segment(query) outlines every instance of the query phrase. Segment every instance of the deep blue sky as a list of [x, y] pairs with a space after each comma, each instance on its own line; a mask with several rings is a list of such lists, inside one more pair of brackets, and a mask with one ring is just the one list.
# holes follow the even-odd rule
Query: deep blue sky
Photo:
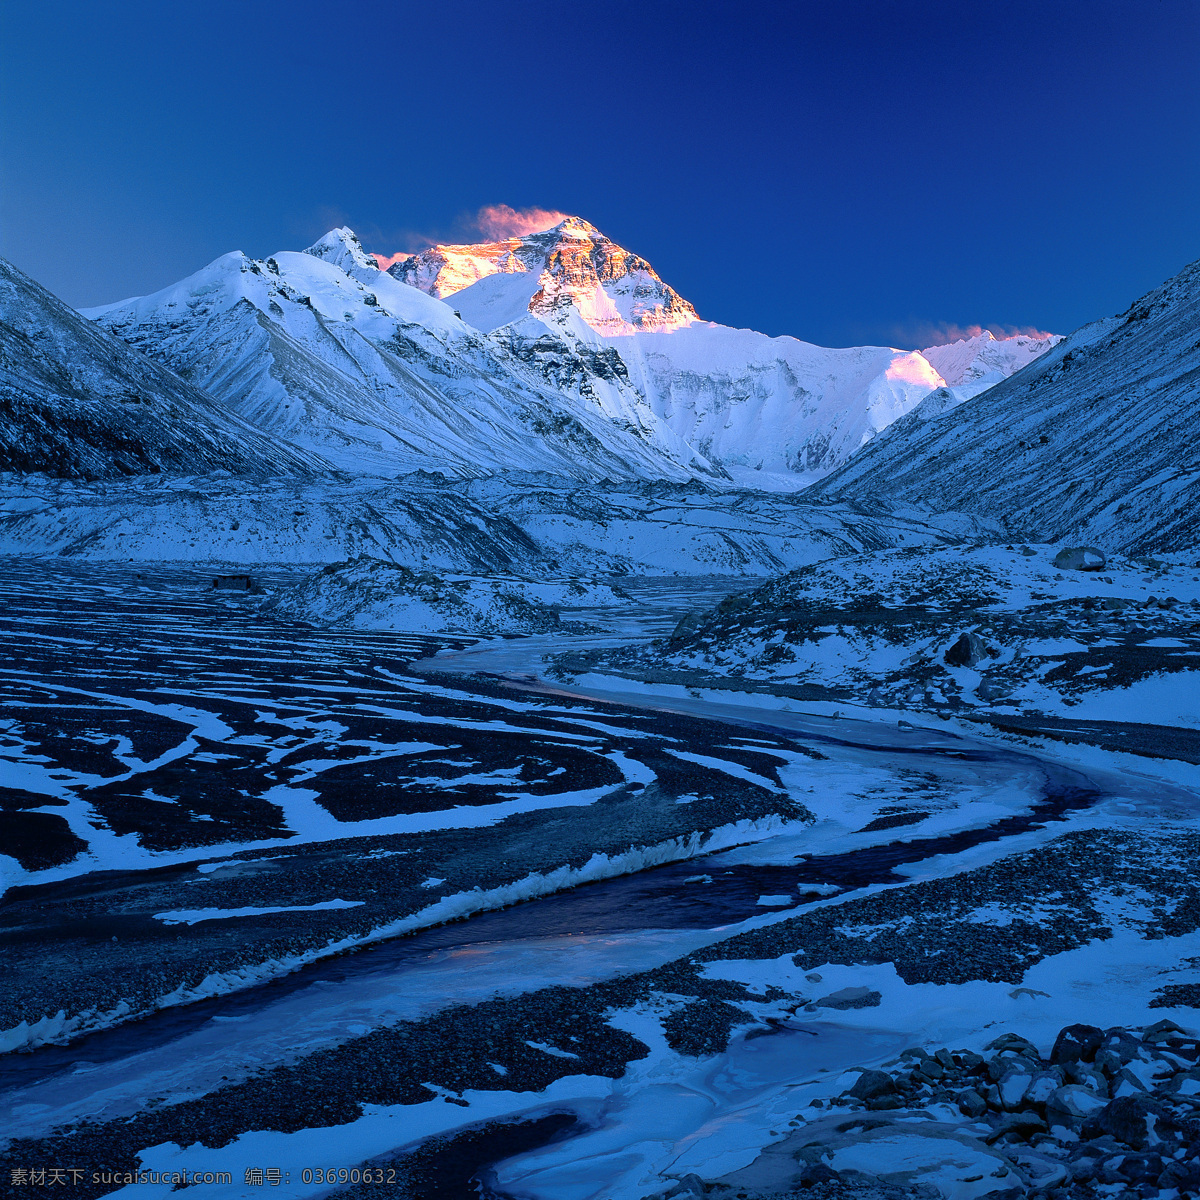
[[1193, 0], [938, 2], [713, 3], [666, 0], [340, 0], [4, 0], [0, 22], [0, 252], [73, 304], [89, 306], [161, 288], [232, 248], [256, 255], [304, 246], [333, 224], [350, 223], [374, 252], [411, 248], [423, 238], [460, 237], [472, 212], [494, 203], [574, 211], [647, 259], [709, 319], [828, 344], [924, 344], [937, 324], [1034, 326], [1063, 332], [1120, 308], [1200, 254], [1200, 5]]

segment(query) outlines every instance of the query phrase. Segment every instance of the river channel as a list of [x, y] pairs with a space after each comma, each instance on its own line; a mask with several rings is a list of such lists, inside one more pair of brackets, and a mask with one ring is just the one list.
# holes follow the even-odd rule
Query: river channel
[[[558, 984], [579, 986], [661, 964], [735, 933], [853, 892], [951, 872], [963, 861], [1029, 844], [1098, 807], [1162, 804], [1163, 790], [947, 731], [906, 723], [838, 718], [768, 699], [647, 689], [593, 678], [578, 686], [544, 678], [544, 657], [564, 648], [625, 643], [660, 636], [691, 606], [710, 603], [733, 588], [732, 580], [635, 584], [636, 605], [621, 613], [582, 610], [571, 617], [608, 627], [601, 633], [490, 641], [444, 651], [413, 664], [411, 670], [445, 688], [478, 674], [546, 703], [655, 709], [739, 726], [747, 739], [767, 733], [842, 769], [820, 795], [806, 797], [816, 824], [786, 824], [766, 840], [584, 886], [343, 954], [258, 987], [167, 1010], [64, 1046], [48, 1045], [6, 1061], [0, 1093], [0, 1122], [9, 1136], [43, 1136], [57, 1127], [130, 1115], [150, 1104], [202, 1095], [229, 1079], [247, 1076], [378, 1027], [435, 1013], [450, 1000], [462, 1004]], [[574, 1120], [635, 1136], [629, 1097], [620, 1120], [599, 1101], [555, 1106], [533, 1095], [521, 1117], [509, 1115], [445, 1156], [433, 1196], [505, 1195], [494, 1165], [530, 1145], [571, 1136]], [[739, 1084], [720, 1093], [730, 1113], [773, 1090], [843, 1068], [882, 1060], [905, 1043], [904, 1029], [861, 1036], [825, 1017], [792, 1034], [782, 1059], [744, 1045]], [[933, 780], [943, 807], [901, 828], [866, 831], [840, 805], [837, 783], [898, 772]], [[571, 1196], [606, 1195], [601, 1179], [572, 1187]], [[298, 1183], [278, 1195], [320, 1195], [324, 1189]], [[675, 1123], [673, 1136], [688, 1136], [686, 1113]], [[480, 1127], [479, 1118], [465, 1113], [463, 1128]]]

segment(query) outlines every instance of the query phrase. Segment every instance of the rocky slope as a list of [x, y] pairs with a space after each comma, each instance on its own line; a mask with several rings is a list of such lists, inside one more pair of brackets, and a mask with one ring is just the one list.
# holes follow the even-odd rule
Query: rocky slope
[[697, 319], [694, 308], [659, 277], [647, 261], [621, 248], [583, 219], [571, 216], [549, 229], [497, 242], [468, 245], [436, 245], [389, 267], [390, 275], [440, 299], [456, 295], [455, 307], [472, 326], [488, 330], [522, 317], [526, 312], [548, 313], [561, 303], [570, 302], [596, 332], [611, 336], [642, 330], [679, 328]]
[[1200, 450], [1193, 431], [1200, 365], [1200, 262], [1196, 262], [1134, 303], [1124, 314], [1085, 325], [1019, 374], [950, 411], [934, 397], [898, 422], [818, 487], [819, 494], [906, 500], [935, 511], [962, 510], [1003, 522], [1019, 538], [1094, 542], [1109, 550], [1158, 554], [1195, 548], [1200, 516]]
[[[1139, 1029], [1073, 1024], [1062, 1029], [1046, 1055], [1019, 1033], [1003, 1033], [980, 1052], [912, 1047], [882, 1070], [864, 1070], [841, 1096], [815, 1101], [818, 1111], [788, 1137], [760, 1155], [753, 1165], [707, 1184], [695, 1176], [664, 1196], [679, 1200], [707, 1196], [728, 1200], [770, 1200], [856, 1198], [863, 1200], [939, 1200], [942, 1196], [1082, 1200], [1099, 1195], [1195, 1195], [1200, 1186], [1200, 1149], [1195, 1142], [1200, 1043], [1171, 1020], [1163, 1020]], [[868, 1121], [852, 1117], [865, 1109], [875, 1115]]]
[[0, 469], [91, 479], [151, 473], [200, 474], [220, 469], [239, 475], [310, 474], [326, 464], [271, 440], [224, 409], [216, 400], [81, 316], [6, 261], [0, 259]]
[[1085, 570], [1069, 565], [1083, 560], [1076, 550], [1055, 545], [915, 547], [841, 556], [804, 566], [747, 593], [730, 596], [711, 611], [688, 614], [669, 639], [631, 650], [562, 656], [562, 670], [615, 669], [688, 686], [738, 686], [781, 694], [807, 701], [843, 703], [899, 712], [933, 713], [1138, 753], [1200, 764], [1200, 674], [1200, 573], [1192, 566], [1098, 554]]

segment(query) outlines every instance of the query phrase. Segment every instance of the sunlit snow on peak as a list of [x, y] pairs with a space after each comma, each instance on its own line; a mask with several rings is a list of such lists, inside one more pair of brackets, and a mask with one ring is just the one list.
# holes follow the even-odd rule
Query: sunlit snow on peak
[[921, 353], [941, 375], [949, 387], [969, 389], [963, 394], [976, 394], [1025, 366], [1061, 340], [1059, 335], [1040, 333], [1036, 335], [1020, 333], [999, 338], [989, 329], [979, 329], [970, 336], [927, 347]]
[[922, 324], [914, 331], [914, 340], [925, 341], [931, 348], [978, 340], [985, 341], [1003, 341], [1025, 338], [1042, 341], [1060, 336], [1031, 326], [1003, 325], [997, 324], [987, 327], [977, 324], [964, 326], [954, 323], [941, 323], [936, 325]]

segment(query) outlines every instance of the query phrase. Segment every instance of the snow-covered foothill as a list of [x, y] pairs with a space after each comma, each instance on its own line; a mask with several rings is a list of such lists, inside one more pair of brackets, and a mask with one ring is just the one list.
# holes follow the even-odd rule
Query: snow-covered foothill
[[806, 563], [870, 547], [955, 542], [996, 532], [976, 519], [855, 505], [807, 504], [789, 495], [646, 483], [584, 487], [563, 477], [531, 474], [455, 482], [424, 472], [394, 482], [368, 478], [297, 482], [275, 479], [252, 485], [234, 478], [164, 478], [156, 475], [87, 485], [35, 476], [0, 476], [0, 553], [116, 561], [302, 565], [340, 562], [364, 555], [400, 563], [414, 570], [545, 579], [602, 575], [720, 575], [763, 578]]
[[[1200, 730], [1200, 564], [1065, 553], [1060, 545], [913, 547], [842, 557], [802, 567], [754, 591], [730, 597], [710, 612], [689, 615], [670, 640], [628, 657], [628, 663], [702, 675], [728, 675], [800, 689], [811, 698], [843, 698], [885, 708], [982, 711], [1169, 726]], [[1079, 559], [1088, 570], [1056, 566]]]
[[330, 564], [314, 577], [270, 598], [267, 609], [277, 616], [362, 629], [390, 629], [419, 633], [507, 634], [544, 632], [561, 627], [560, 606], [620, 605], [621, 597], [611, 586], [591, 581], [533, 582], [516, 578], [459, 576], [414, 571], [395, 563], [361, 556], [345, 563]]

